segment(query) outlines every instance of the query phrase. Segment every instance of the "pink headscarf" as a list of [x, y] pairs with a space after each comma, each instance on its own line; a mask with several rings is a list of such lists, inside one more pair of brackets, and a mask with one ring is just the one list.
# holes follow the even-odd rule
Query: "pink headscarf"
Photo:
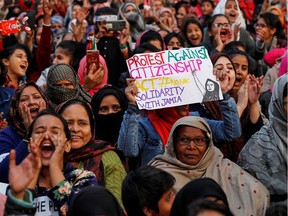
[[[106, 63], [104, 59], [100, 54], [99, 56], [99, 61], [101, 65], [102, 63], [104, 70], [104, 77], [101, 83], [99, 84], [89, 91], [89, 94], [93, 96], [97, 91], [107, 84], [108, 78], [108, 69]], [[79, 64], [78, 73], [79, 78], [80, 80], [80, 84], [84, 85], [83, 84], [84, 82], [86, 63], [86, 54], [81, 60]]]
[[287, 51], [286, 53], [283, 57], [280, 64], [279, 68], [278, 77], [280, 77], [288, 72], [287, 64], [287, 60], [288, 56]]

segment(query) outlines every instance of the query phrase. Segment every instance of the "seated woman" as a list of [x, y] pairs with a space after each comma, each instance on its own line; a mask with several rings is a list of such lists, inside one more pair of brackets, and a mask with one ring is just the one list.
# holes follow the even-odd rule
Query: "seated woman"
[[9, 153], [11, 149], [15, 149], [17, 156], [16, 160], [17, 164], [21, 162], [28, 154], [27, 141], [28, 143], [27, 136], [28, 130], [32, 121], [33, 121], [39, 112], [48, 107], [48, 100], [42, 91], [35, 83], [31, 82], [18, 88], [13, 97], [11, 101], [10, 112], [8, 118], [9, 127], [1, 131], [0, 136], [0, 171], [1, 173], [0, 178], [0, 182], [8, 183], [9, 159]]
[[234, 39], [237, 41], [241, 41], [244, 44], [248, 54], [253, 57], [255, 56], [255, 43], [252, 37], [246, 29], [246, 24], [239, 6], [238, 1], [234, 0], [221, 0], [217, 5], [214, 10], [213, 15], [218, 14], [225, 14], [228, 18], [231, 24], [231, 27], [234, 34], [236, 34]]
[[[163, 153], [172, 126], [179, 118], [190, 115], [200, 116], [198, 112], [193, 112], [189, 113], [189, 105], [186, 105], [147, 111], [145, 116], [140, 116], [140, 112], [137, 106], [135, 96], [138, 91], [135, 82], [131, 82], [125, 90], [126, 95], [129, 102], [128, 107], [125, 113], [121, 127], [118, 140], [118, 147], [123, 150], [125, 156], [134, 158], [139, 156], [140, 160], [140, 165], [145, 165], [155, 156]], [[207, 120], [213, 132], [214, 140], [218, 142], [223, 141], [230, 141], [241, 136], [241, 126], [235, 102], [227, 93], [230, 88], [230, 84], [228, 78], [229, 76], [225, 73], [222, 74], [226, 74], [224, 79], [220, 81], [221, 88], [223, 95], [223, 100], [219, 102], [222, 113], [224, 117], [223, 121]]]
[[91, 101], [91, 97], [83, 88], [79, 83], [79, 78], [76, 73], [74, 69], [70, 65], [62, 63], [59, 63], [54, 65], [50, 67], [49, 72], [47, 78], [47, 86], [45, 90], [46, 97], [47, 96], [50, 100], [50, 104], [54, 109], [58, 105], [68, 100], [75, 99], [84, 100], [82, 101], [88, 102], [87, 103]]
[[77, 100], [70, 100], [58, 107], [58, 113], [61, 114], [68, 124], [71, 135], [71, 147], [72, 149], [66, 157], [67, 161], [77, 168], [83, 168], [91, 171], [95, 174], [100, 185], [104, 186], [111, 191], [116, 198], [122, 207], [121, 192], [122, 182], [126, 175], [125, 169], [119, 157], [115, 151], [115, 147], [112, 147], [110, 143], [98, 139], [94, 139], [95, 135], [95, 124], [92, 111], [89, 105], [85, 102]]
[[79, 81], [81, 85], [83, 85], [84, 90], [90, 94], [92, 96], [103, 87], [107, 84], [108, 76], [108, 69], [106, 63], [104, 59], [100, 54], [99, 57], [99, 68], [96, 67], [96, 64], [91, 64], [89, 70], [87, 70], [87, 56], [85, 55], [81, 60], [79, 64], [78, 72], [77, 73], [79, 77]]
[[269, 191], [271, 196], [271, 203], [281, 202], [285, 203], [287, 209], [287, 118], [288, 110], [287, 105], [288, 97], [287, 93], [288, 81], [288, 76], [286, 74], [276, 80], [273, 90], [271, 101], [269, 107], [269, 124], [264, 126], [250, 138], [242, 150], [239, 155], [238, 162], [239, 165], [265, 185]]
[[149, 164], [167, 171], [175, 177], [176, 181], [174, 188], [177, 192], [185, 185], [193, 179], [207, 177], [214, 179], [221, 187], [227, 196], [229, 207], [233, 214], [238, 215], [264, 215], [265, 211], [269, 204], [269, 193], [263, 185], [248, 173], [241, 169], [238, 165], [227, 159], [224, 159], [222, 154], [219, 149], [214, 146], [212, 132], [207, 122], [203, 118], [192, 116], [184, 117], [175, 122], [171, 130], [164, 154], [155, 157]]
[[[247, 54], [239, 50], [231, 49], [232, 50], [227, 50], [227, 54], [221, 53], [215, 53], [210, 57], [214, 66], [215, 70], [219, 71], [224, 70], [224, 64], [225, 60], [230, 63], [230, 66], [234, 66], [235, 70], [235, 77], [233, 81], [231, 80], [232, 89], [228, 92], [234, 99], [236, 101], [238, 113], [241, 123], [242, 133], [240, 137], [232, 141], [226, 142], [218, 142], [214, 144], [221, 150], [225, 158], [228, 158], [234, 162], [236, 162], [240, 151], [253, 134], [259, 130], [263, 125], [263, 119], [262, 119], [260, 106], [258, 101], [260, 94], [259, 94], [262, 81], [263, 77], [259, 78], [254, 77], [249, 70], [250, 66], [250, 62]], [[212, 119], [219, 120], [224, 119], [219, 111], [219, 105], [218, 101], [212, 101], [210, 102], [205, 102], [203, 105], [209, 113], [209, 115]]]
[[91, 103], [92, 111], [96, 122], [95, 129], [95, 134], [97, 139], [105, 140], [113, 145], [115, 145], [117, 142], [122, 121], [123, 121], [123, 117], [124, 113], [127, 108], [127, 103], [125, 95], [117, 87], [111, 86], [105, 86], [98, 91], [93, 97]]
[[37, 162], [37, 170], [33, 179], [27, 187], [29, 189], [34, 191], [34, 201], [36, 209], [36, 214], [55, 215], [66, 215], [70, 201], [75, 194], [79, 192], [82, 188], [98, 185], [95, 175], [89, 171], [81, 169], [73, 169], [72, 165], [67, 165], [64, 161], [64, 154], [69, 152], [71, 148], [71, 135], [67, 124], [63, 117], [53, 111], [46, 109], [39, 113], [30, 126], [28, 137], [29, 137], [29, 147], [35, 151], [39, 159]]

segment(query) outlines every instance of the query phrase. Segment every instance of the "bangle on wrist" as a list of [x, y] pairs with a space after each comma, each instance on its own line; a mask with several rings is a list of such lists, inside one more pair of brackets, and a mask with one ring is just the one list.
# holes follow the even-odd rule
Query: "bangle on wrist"
[[128, 48], [126, 44], [124, 45], [119, 45], [120, 49], [122, 50], [126, 50]]

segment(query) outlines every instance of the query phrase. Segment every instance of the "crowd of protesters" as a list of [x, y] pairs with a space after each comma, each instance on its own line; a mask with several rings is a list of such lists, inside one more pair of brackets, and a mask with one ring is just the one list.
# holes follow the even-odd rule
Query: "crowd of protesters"
[[[287, 162], [288, 70], [287, 33], [288, 27], [287, 4], [286, 0], [148, 0], [0, 0], [0, 183], [6, 187], [0, 194], [0, 215], [58, 215], [156, 216], [195, 216], [199, 215], [252, 216], [287, 215]], [[154, 53], [185, 48], [192, 49], [204, 46], [212, 62], [214, 80], [206, 81], [202, 103], [176, 105], [150, 110], [140, 109], [137, 103], [139, 90], [135, 78], [130, 76], [126, 61], [135, 54]], [[219, 86], [217, 90], [222, 92], [221, 100], [211, 93], [208, 85]], [[93, 52], [98, 61], [90, 63], [90, 59]], [[196, 96], [191, 92], [190, 97]]]

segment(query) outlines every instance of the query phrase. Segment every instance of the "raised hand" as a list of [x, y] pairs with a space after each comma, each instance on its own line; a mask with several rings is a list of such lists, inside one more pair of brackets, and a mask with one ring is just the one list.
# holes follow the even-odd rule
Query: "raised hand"
[[237, 102], [237, 106], [238, 112], [239, 117], [241, 117], [243, 112], [246, 108], [248, 104], [248, 92], [250, 79], [248, 74], [244, 82], [239, 89], [237, 93], [238, 98]]
[[260, 96], [260, 89], [262, 85], [263, 79], [264, 77], [262, 76], [257, 78], [253, 75], [249, 75], [250, 79], [250, 81], [248, 91], [248, 96], [249, 102], [251, 105], [257, 103]]
[[32, 143], [30, 149], [31, 149], [31, 153], [18, 165], [16, 165], [16, 154], [15, 150], [11, 150], [10, 152], [9, 169], [9, 182], [11, 189], [11, 191], [12, 195], [18, 199], [23, 199], [24, 197], [24, 191], [35, 177], [38, 178], [37, 174], [41, 167], [41, 161], [39, 155], [37, 151], [36, 143]]
[[125, 89], [125, 93], [127, 98], [130, 103], [135, 104], [136, 104], [136, 97], [138, 93], [138, 89], [135, 82], [135, 79], [131, 78], [127, 78], [126, 81], [128, 86]]
[[103, 65], [100, 62], [99, 65], [100, 65], [98, 69], [96, 68], [96, 64], [94, 63], [90, 65], [90, 69], [87, 73], [87, 69], [85, 67], [85, 70], [84, 75], [85, 73], [83, 88], [86, 90], [84, 91], [88, 91], [92, 89], [96, 86], [100, 84], [103, 81], [105, 73]]

